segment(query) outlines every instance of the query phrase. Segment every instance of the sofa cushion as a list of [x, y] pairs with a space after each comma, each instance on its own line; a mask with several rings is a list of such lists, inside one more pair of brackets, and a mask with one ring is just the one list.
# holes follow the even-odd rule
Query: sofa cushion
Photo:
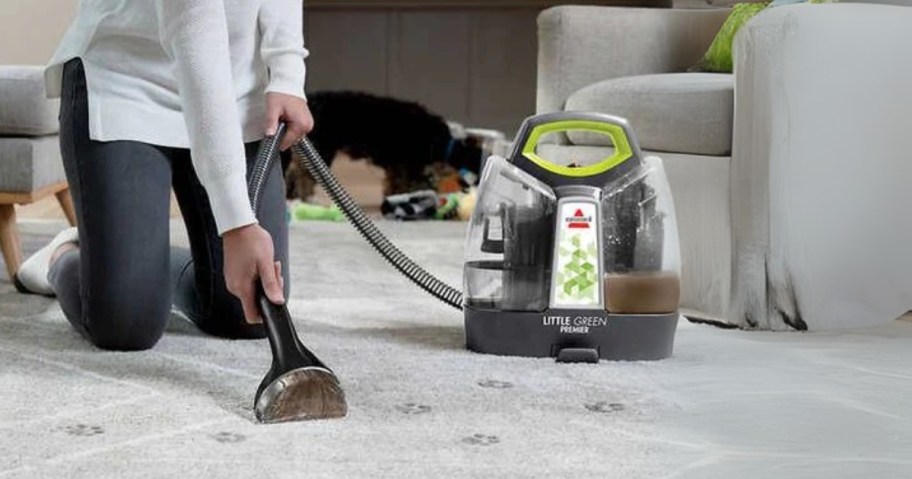
[[0, 66], [0, 136], [37, 136], [48, 135], [57, 133], [59, 126], [58, 118], [59, 100], [51, 100], [46, 98], [44, 79], [44, 68], [35, 66]]
[[38, 138], [12, 137], [0, 137], [0, 192], [22, 193], [35, 191], [45, 187], [65, 180], [65, 175], [60, 153], [59, 141], [57, 136], [46, 136]]
[[[622, 117], [628, 120], [642, 148], [650, 150], [717, 156], [727, 156], [731, 153], [734, 106], [734, 75], [705, 73], [675, 73], [617, 78], [597, 83], [582, 89], [570, 96], [565, 107], [567, 111], [597, 111]], [[609, 137], [583, 132], [571, 132], [568, 136], [572, 144], [602, 146], [611, 144]]]

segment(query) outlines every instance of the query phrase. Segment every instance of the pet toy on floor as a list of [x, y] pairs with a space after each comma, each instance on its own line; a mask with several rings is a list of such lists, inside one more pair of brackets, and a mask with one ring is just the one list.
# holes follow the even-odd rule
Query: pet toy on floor
[[299, 221], [321, 221], [340, 222], [345, 221], [344, 213], [335, 205], [329, 207], [302, 202], [292, 205], [293, 218]]

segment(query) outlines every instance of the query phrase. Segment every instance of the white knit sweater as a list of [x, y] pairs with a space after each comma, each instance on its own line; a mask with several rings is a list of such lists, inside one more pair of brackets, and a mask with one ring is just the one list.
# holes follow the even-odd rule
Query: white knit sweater
[[48, 93], [52, 98], [60, 95], [63, 63], [81, 57], [86, 69], [89, 103], [90, 138], [100, 141], [130, 140], [168, 147], [190, 148], [198, 177], [208, 194], [220, 233], [256, 222], [247, 196], [244, 142], [262, 139], [265, 129], [265, 92], [279, 92], [304, 98], [305, 62], [307, 52], [303, 47], [302, 0], [82, 0], [76, 19], [64, 37], [47, 70]]

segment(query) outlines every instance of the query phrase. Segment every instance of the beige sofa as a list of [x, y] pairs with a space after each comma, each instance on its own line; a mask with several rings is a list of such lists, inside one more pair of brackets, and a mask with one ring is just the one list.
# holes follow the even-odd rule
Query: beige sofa
[[[629, 118], [644, 150], [664, 158], [676, 203], [682, 247], [683, 305], [691, 315], [762, 329], [818, 329], [856, 326], [894, 319], [912, 307], [912, 249], [907, 245], [912, 229], [912, 215], [905, 214], [912, 169], [912, 100], [912, 8], [877, 5], [793, 5], [766, 10], [749, 22], [735, 39], [735, 75], [683, 73], [702, 56], [729, 12], [725, 10], [657, 10], [593, 7], [557, 7], [540, 15], [538, 111], [595, 110]], [[543, 146], [541, 152], [555, 161], [584, 161], [604, 157], [609, 146], [593, 135], [570, 136]]]

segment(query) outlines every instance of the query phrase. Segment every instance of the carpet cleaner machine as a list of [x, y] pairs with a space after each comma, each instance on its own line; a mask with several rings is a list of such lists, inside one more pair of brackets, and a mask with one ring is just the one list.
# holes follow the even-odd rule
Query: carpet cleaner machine
[[[492, 155], [483, 168], [476, 207], [467, 232], [463, 291], [450, 287], [417, 265], [386, 238], [337, 181], [312, 144], [305, 138], [293, 146], [294, 152], [365, 239], [400, 272], [425, 291], [464, 313], [467, 348], [480, 353], [530, 357], [551, 357], [560, 362], [579, 362], [659, 360], [672, 355], [680, 293], [680, 257], [674, 206], [661, 158], [644, 156], [626, 120], [599, 113], [566, 112], [535, 116], [524, 121], [509, 159]], [[286, 307], [270, 303], [260, 287], [258, 297], [273, 355], [273, 364], [256, 393], [255, 414], [262, 423], [341, 417], [348, 413], [344, 393], [335, 374], [300, 342]], [[614, 151], [609, 157], [586, 163], [582, 160], [561, 164], [545, 159], [549, 138], [571, 139], [594, 134], [609, 137]], [[249, 182], [250, 200], [256, 210], [265, 180], [278, 155], [278, 143], [286, 130], [282, 124], [276, 136], [265, 139]]]

